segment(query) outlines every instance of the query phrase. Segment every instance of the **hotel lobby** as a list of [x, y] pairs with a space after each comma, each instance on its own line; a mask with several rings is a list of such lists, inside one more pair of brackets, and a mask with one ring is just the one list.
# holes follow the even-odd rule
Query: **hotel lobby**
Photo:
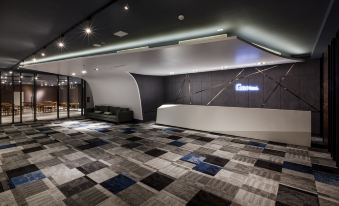
[[197, 0], [157, 0], [139, 1], [135, 0], [67, 1], [32, 1], [4, 0], [0, 9], [0, 156], [0, 205], [16, 205], [43, 206], [47, 205], [128, 206], [196, 205], [217, 206], [222, 205], [243, 206], [326, 206], [339, 205], [339, 135], [338, 131], [339, 73], [339, 2], [334, 0], [296, 1], [282, 1], [216, 0], [212, 2]]

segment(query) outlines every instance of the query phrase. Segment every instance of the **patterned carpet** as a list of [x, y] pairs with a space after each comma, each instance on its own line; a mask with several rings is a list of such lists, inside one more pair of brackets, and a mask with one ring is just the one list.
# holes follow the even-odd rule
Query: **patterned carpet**
[[117, 125], [85, 119], [63, 121], [41, 122], [0, 127], [0, 181], [0, 205], [142, 205], [146, 206], [165, 205], [261, 205], [339, 205], [339, 176], [328, 154], [314, 151], [297, 146], [210, 134], [159, 126], [149, 123], [141, 124]]

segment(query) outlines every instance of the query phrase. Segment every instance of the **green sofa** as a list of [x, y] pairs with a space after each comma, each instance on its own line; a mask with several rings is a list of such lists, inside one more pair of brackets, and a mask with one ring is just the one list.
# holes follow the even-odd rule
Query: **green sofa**
[[106, 121], [115, 123], [119, 123], [128, 122], [133, 120], [133, 111], [129, 110], [128, 108], [124, 108], [109, 106], [95, 106], [94, 108], [88, 109], [85, 110], [85, 116], [89, 118]]

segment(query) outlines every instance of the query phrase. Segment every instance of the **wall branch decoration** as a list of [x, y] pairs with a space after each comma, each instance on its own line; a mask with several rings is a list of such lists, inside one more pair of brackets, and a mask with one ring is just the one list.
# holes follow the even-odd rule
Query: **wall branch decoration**
[[312, 111], [320, 112], [320, 109], [317, 108], [305, 100], [305, 99], [298, 95], [290, 89], [288, 88], [280, 82], [276, 80], [270, 76], [266, 74], [262, 71], [256, 68], [258, 71], [258, 72], [262, 73], [264, 77], [276, 83], [276, 85], [277, 85], [282, 88], [286, 91], [288, 92], [298, 99], [303, 102], [311, 108], [311, 112]]
[[[271, 91], [266, 99], [264, 99], [264, 101], [262, 105], [263, 106], [267, 105], [266, 104], [276, 91], [279, 87], [279, 86], [277, 83], [276, 85], [272, 91]], [[283, 81], [284, 81], [288, 75], [295, 65], [296, 64], [292, 64], [291, 66], [287, 71], [284, 76], [280, 78], [282, 82]]]

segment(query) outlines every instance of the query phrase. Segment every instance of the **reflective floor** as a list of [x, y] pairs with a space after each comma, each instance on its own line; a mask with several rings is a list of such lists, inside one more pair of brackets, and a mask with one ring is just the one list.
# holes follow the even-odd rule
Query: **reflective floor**
[[317, 152], [315, 149], [285, 144], [219, 135], [159, 126], [152, 123], [118, 125], [85, 119], [48, 122], [48, 121], [36, 122], [32, 124], [21, 124], [0, 127], [0, 154], [1, 172], [0, 199], [2, 205], [148, 205], [259, 205], [339, 205], [339, 180], [338, 171], [328, 153]]

